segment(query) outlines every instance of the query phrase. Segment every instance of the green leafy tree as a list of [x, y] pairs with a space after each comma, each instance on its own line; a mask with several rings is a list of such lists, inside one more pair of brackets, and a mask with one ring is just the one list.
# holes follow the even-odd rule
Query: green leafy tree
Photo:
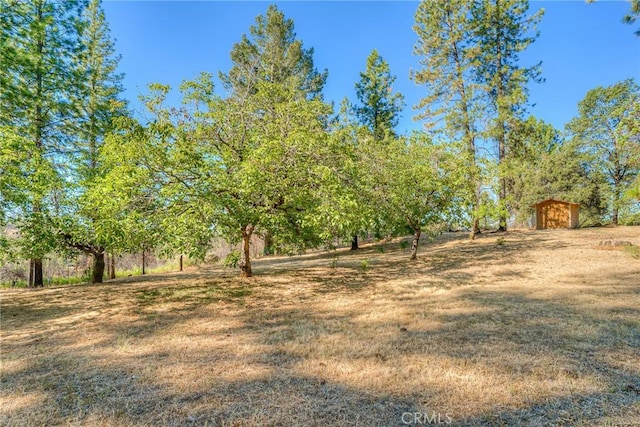
[[[270, 5], [265, 14], [256, 17], [255, 25], [250, 26], [249, 35], [243, 35], [241, 41], [234, 45], [231, 52], [232, 68], [226, 73], [219, 72], [219, 76], [230, 96], [241, 102], [249, 97], [256, 95], [260, 83], [284, 84], [308, 99], [322, 98], [322, 91], [328, 75], [327, 71], [318, 72], [313, 63], [313, 48], [305, 49], [301, 40], [297, 40], [293, 20], [286, 18], [276, 5]], [[271, 230], [264, 230], [265, 253], [269, 254], [274, 246]], [[280, 99], [273, 99], [274, 104]]]
[[[635, 141], [638, 145], [636, 147], [636, 155], [640, 157], [640, 130], [640, 102], [636, 101], [633, 104], [629, 113], [623, 117], [617, 129], [618, 134], [620, 139], [624, 139], [631, 142]], [[625, 197], [630, 200], [640, 202], [640, 174], [638, 174], [634, 182], [630, 186], [626, 193]]]
[[477, 48], [474, 36], [474, 24], [471, 14], [472, 3], [464, 0], [455, 0], [450, 2], [430, 1], [421, 1], [415, 16], [414, 30], [419, 37], [413, 52], [420, 57], [421, 69], [411, 74], [411, 78], [419, 85], [424, 85], [427, 93], [417, 106], [422, 111], [416, 118], [426, 120], [426, 125], [434, 134], [444, 136], [448, 141], [456, 143], [466, 161], [463, 166], [469, 177], [466, 202], [472, 220], [470, 237], [473, 239], [480, 231], [479, 216], [482, 182], [481, 170], [478, 160], [478, 144], [483, 136], [479, 125], [483, 112], [482, 103], [484, 99], [482, 89], [475, 81], [477, 66]]
[[[482, 0], [472, 3], [471, 13], [473, 24], [474, 50], [474, 62], [477, 82], [483, 85], [483, 90], [488, 96], [488, 105], [491, 116], [491, 122], [485, 134], [496, 142], [497, 150], [498, 164], [502, 165], [503, 160], [508, 156], [509, 144], [514, 127], [525, 110], [528, 96], [527, 85], [530, 81], [540, 81], [540, 64], [529, 67], [522, 67], [519, 63], [519, 56], [537, 37], [536, 26], [543, 14], [543, 9], [532, 15], [528, 15], [529, 0]], [[499, 221], [499, 230], [506, 231], [508, 210], [507, 201], [508, 178], [500, 170], [498, 195], [502, 212]]]
[[[31, 141], [35, 150], [32, 154], [43, 162], [53, 164], [57, 154], [63, 153], [68, 147], [70, 136], [68, 130], [72, 125], [77, 106], [72, 102], [77, 74], [72, 59], [79, 51], [76, 28], [80, 25], [80, 15], [83, 5], [82, 1], [57, 2], [48, 0], [35, 0], [30, 2], [9, 1], [0, 3], [0, 66], [2, 70], [0, 98], [0, 124], [13, 128], [15, 132]], [[55, 180], [51, 180], [52, 187], [48, 191], [42, 191], [32, 194], [28, 201], [31, 211], [22, 223], [20, 234], [23, 239], [30, 238], [28, 254], [30, 258], [29, 286], [43, 286], [42, 258], [49, 248], [47, 232], [50, 228], [46, 220], [50, 211], [56, 207], [51, 204]]]
[[[364, 152], [359, 149], [360, 141], [373, 139], [373, 135], [370, 129], [362, 125], [355, 116], [353, 107], [346, 97], [341, 103], [339, 112], [332, 122], [330, 129], [330, 136], [341, 154], [340, 161], [336, 162], [336, 176], [340, 178], [341, 186], [340, 195], [332, 202], [327, 203], [335, 208], [335, 215], [340, 216], [342, 220], [334, 222], [335, 230], [335, 237], [346, 237], [344, 231], [351, 232], [351, 250], [358, 250], [358, 235], [352, 231], [370, 229], [374, 224], [375, 213], [376, 208], [371, 202], [369, 191], [371, 187], [371, 182], [374, 177], [370, 176], [367, 170], [369, 160]], [[353, 227], [349, 231], [343, 227]], [[333, 196], [339, 194], [334, 192]]]
[[[107, 135], [100, 149], [100, 156], [104, 171], [95, 178], [84, 194], [84, 204], [93, 208], [94, 221], [90, 230], [93, 234], [93, 239], [99, 242], [107, 242], [112, 251], [131, 253], [147, 252], [151, 250], [170, 246], [175, 242], [170, 239], [172, 227], [177, 227], [177, 219], [166, 212], [167, 202], [164, 197], [163, 188], [167, 178], [164, 174], [159, 172], [158, 165], [162, 165], [163, 158], [159, 154], [161, 149], [153, 143], [167, 143], [167, 127], [155, 121], [143, 127], [134, 119], [124, 116], [116, 119], [116, 129]], [[193, 234], [197, 232], [196, 227], [190, 227]]]
[[382, 216], [380, 222], [385, 224], [391, 232], [409, 227], [413, 233], [411, 260], [417, 259], [418, 244], [423, 233], [434, 235], [442, 231], [458, 214], [457, 210], [463, 175], [456, 156], [444, 147], [434, 144], [424, 132], [414, 133], [407, 141], [403, 139], [391, 139], [385, 147], [375, 144], [370, 144], [362, 149], [367, 151], [371, 164], [370, 169], [376, 173], [376, 185], [373, 193]]
[[618, 224], [620, 208], [625, 204], [623, 196], [636, 178], [640, 170], [640, 144], [636, 119], [638, 115], [638, 104], [640, 100], [640, 89], [633, 79], [628, 79], [608, 87], [599, 87], [589, 91], [585, 97], [578, 105], [578, 116], [567, 125], [574, 137], [583, 150], [592, 156], [593, 167], [599, 170], [606, 176], [609, 188], [611, 220], [614, 224]]
[[108, 144], [107, 149], [127, 153], [127, 159], [121, 154], [115, 160], [136, 174], [141, 173], [154, 188], [158, 198], [154, 218], [162, 222], [172, 240], [169, 244], [196, 247], [208, 244], [211, 234], [219, 235], [231, 242], [242, 244], [240, 267], [243, 277], [253, 275], [249, 247], [252, 236], [265, 230], [273, 231], [274, 243], [285, 251], [293, 251], [304, 246], [320, 244], [323, 233], [318, 226], [332, 223], [325, 200], [334, 200], [326, 195], [339, 187], [333, 153], [340, 154], [326, 133], [326, 120], [331, 108], [318, 98], [307, 99], [296, 86], [258, 81], [254, 95], [244, 98], [233, 97], [222, 99], [215, 95], [211, 75], [203, 74], [199, 79], [183, 83], [182, 90], [185, 107], [180, 110], [165, 109], [161, 104], [170, 88], [156, 84], [147, 100], [154, 118], [146, 127], [136, 127]]

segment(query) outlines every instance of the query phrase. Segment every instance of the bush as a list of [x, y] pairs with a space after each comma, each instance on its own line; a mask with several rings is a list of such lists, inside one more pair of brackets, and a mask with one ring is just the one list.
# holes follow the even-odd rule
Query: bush
[[233, 269], [237, 268], [240, 260], [240, 253], [235, 251], [230, 253], [225, 257], [223, 264], [223, 267], [226, 268], [233, 268]]

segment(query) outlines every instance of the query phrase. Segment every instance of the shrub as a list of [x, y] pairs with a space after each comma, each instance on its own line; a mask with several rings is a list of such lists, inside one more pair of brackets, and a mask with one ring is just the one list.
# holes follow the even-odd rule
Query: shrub
[[233, 268], [233, 269], [237, 268], [240, 260], [240, 253], [235, 251], [230, 253], [225, 257], [223, 264], [223, 267], [226, 268]]

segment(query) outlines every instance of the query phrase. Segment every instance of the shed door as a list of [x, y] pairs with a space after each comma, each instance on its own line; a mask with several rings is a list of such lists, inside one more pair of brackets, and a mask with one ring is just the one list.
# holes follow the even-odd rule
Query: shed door
[[543, 228], [570, 228], [569, 206], [558, 203], [549, 203], [549, 204], [542, 206], [542, 224]]

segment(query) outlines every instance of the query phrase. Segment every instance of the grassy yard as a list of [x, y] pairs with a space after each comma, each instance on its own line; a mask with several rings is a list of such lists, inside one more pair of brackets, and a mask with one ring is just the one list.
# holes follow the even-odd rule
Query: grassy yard
[[397, 240], [384, 245], [365, 245], [361, 251], [319, 252], [297, 257], [269, 257], [254, 262], [256, 278], [241, 280], [232, 271], [215, 268], [160, 275], [120, 279], [101, 285], [1, 290], [1, 336], [0, 425], [217, 426], [357, 426], [425, 425], [428, 421], [464, 425], [640, 425], [640, 262], [634, 251], [597, 246], [603, 240], [626, 240], [640, 247], [640, 226], [596, 229], [483, 234], [473, 243], [460, 234], [447, 234], [421, 247], [418, 262], [411, 262]]

